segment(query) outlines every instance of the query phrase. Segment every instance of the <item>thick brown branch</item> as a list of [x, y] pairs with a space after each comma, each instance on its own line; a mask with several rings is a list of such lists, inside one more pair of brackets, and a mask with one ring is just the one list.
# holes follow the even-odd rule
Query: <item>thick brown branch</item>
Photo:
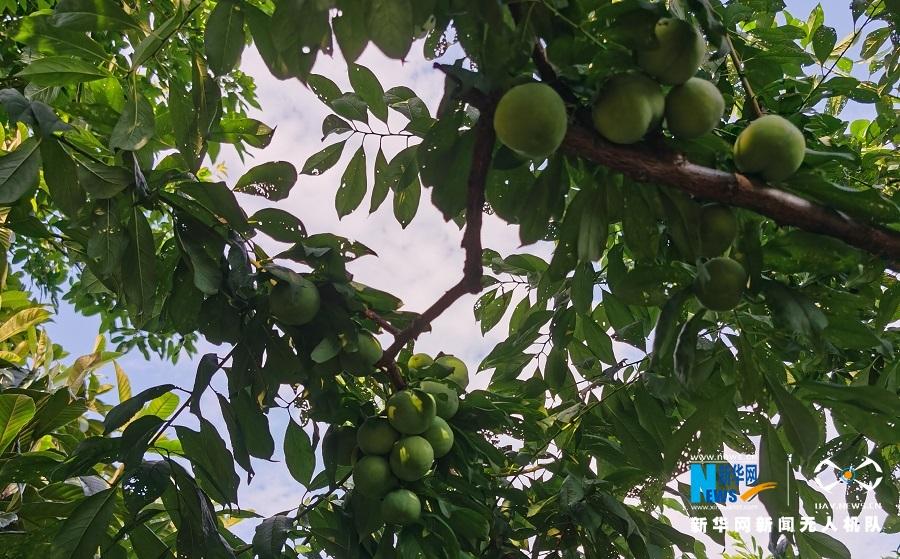
[[[813, 232], [837, 238], [851, 245], [886, 259], [889, 265], [896, 269], [900, 263], [900, 233], [862, 222], [821, 205], [747, 177], [689, 163], [675, 153], [659, 153], [643, 147], [627, 147], [606, 142], [592, 131], [575, 123], [570, 128], [562, 147], [566, 152], [618, 171], [638, 181], [659, 183], [676, 188], [703, 199], [749, 209], [772, 219], [781, 224], [794, 226]], [[550, 64], [542, 47], [538, 43], [533, 50], [532, 57], [542, 80], [557, 86], [557, 75]], [[756, 117], [763, 114], [744, 73], [741, 60], [728, 36], [730, 53]], [[466, 100], [478, 108], [485, 100], [481, 95], [469, 95]]]
[[795, 226], [811, 232], [833, 237], [885, 259], [894, 267], [900, 260], [900, 233], [856, 220], [846, 215], [783, 190], [768, 186], [760, 181], [735, 173], [730, 173], [690, 163], [674, 153], [659, 154], [640, 147], [629, 147], [612, 144], [600, 138], [595, 132], [574, 124], [569, 130], [562, 147], [566, 152], [618, 171], [635, 180], [668, 185], [702, 199], [749, 209], [768, 217], [783, 225]]
[[466, 225], [461, 244], [465, 252], [465, 258], [462, 278], [433, 304], [420, 315], [415, 318], [407, 328], [396, 334], [394, 342], [385, 351], [380, 364], [385, 368], [395, 389], [403, 388], [405, 384], [394, 360], [404, 345], [415, 339], [429, 328], [431, 323], [460, 298], [469, 293], [481, 292], [482, 264], [481, 231], [485, 198], [485, 183], [490, 166], [495, 137], [492, 122], [493, 104], [486, 103], [481, 107], [481, 113], [475, 128], [475, 138], [471, 166], [468, 179], [466, 211]]

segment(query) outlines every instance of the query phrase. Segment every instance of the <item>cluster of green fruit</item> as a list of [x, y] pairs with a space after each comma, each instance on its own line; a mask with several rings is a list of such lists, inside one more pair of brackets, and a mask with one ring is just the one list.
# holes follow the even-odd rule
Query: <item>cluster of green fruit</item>
[[723, 255], [734, 242], [738, 231], [738, 222], [731, 208], [717, 204], [709, 204], [701, 207], [700, 224], [701, 255], [708, 259], [700, 266], [694, 285], [694, 293], [703, 306], [713, 311], [725, 311], [733, 309], [740, 301], [746, 287], [748, 278], [745, 268], [738, 261]]
[[464, 363], [454, 356], [443, 356], [434, 361], [426, 354], [416, 354], [410, 358], [408, 365], [411, 374], [430, 369], [436, 364], [450, 373], [442, 379], [422, 379], [416, 388], [409, 388], [396, 392], [386, 401], [385, 414], [366, 419], [356, 432], [356, 442], [362, 455], [353, 464], [354, 490], [364, 498], [381, 500], [380, 511], [384, 523], [404, 525], [417, 521], [421, 514], [421, 501], [414, 491], [402, 485], [418, 481], [430, 471], [435, 460], [449, 453], [454, 443], [454, 434], [447, 421], [455, 415], [459, 407], [459, 393], [468, 385], [468, 372]]
[[[677, 18], [662, 18], [655, 25], [653, 46], [636, 51], [636, 60], [643, 72], [628, 72], [614, 75], [603, 84], [593, 105], [592, 118], [595, 129], [609, 141], [621, 144], [635, 143], [661, 124], [664, 118], [668, 129], [676, 138], [687, 139], [697, 138], [711, 131], [719, 124], [725, 109], [724, 98], [713, 83], [694, 76], [706, 56], [706, 40], [692, 24]], [[545, 159], [559, 148], [566, 134], [568, 117], [564, 102], [554, 89], [542, 83], [529, 83], [513, 87], [501, 98], [494, 115], [494, 127], [500, 141], [509, 148], [531, 159]], [[740, 171], [759, 174], [768, 181], [781, 181], [793, 174], [801, 165], [805, 152], [805, 141], [801, 132], [788, 120], [776, 115], [766, 115], [752, 122], [738, 137], [734, 147], [734, 162]], [[665, 95], [661, 85], [673, 86]]]

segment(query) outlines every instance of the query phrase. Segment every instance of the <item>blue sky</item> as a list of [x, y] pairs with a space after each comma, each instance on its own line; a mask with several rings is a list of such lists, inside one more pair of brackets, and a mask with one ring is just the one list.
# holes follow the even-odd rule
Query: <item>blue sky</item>
[[[357, 280], [401, 296], [409, 310], [421, 311], [460, 277], [463, 256], [459, 248], [460, 232], [455, 225], [445, 223], [424, 194], [418, 214], [407, 230], [402, 230], [392, 216], [389, 201], [372, 217], [361, 211], [338, 221], [333, 202], [341, 170], [360, 140], [353, 139], [344, 150], [346, 159], [322, 177], [302, 176], [289, 198], [276, 205], [297, 215], [311, 232], [332, 232], [364, 242], [379, 254], [378, 258], [366, 257], [349, 266]], [[286, 160], [300, 168], [307, 157], [322, 148], [320, 126], [326, 112], [320, 102], [298, 81], [280, 82], [270, 77], [254, 49], [246, 49], [241, 68], [256, 78], [262, 112], [252, 115], [277, 128], [272, 145], [244, 164], [231, 153], [223, 153], [226, 177], [230, 185], [251, 166], [270, 160]], [[454, 353], [466, 361], [472, 371], [488, 351], [504, 336], [505, 322], [482, 338], [472, 315], [473, 296], [461, 300], [435, 322], [431, 333], [424, 334], [417, 343], [417, 351]], [[273, 462], [253, 461], [257, 475], [250, 486], [243, 485], [240, 492], [241, 506], [267, 515], [299, 505], [305, 490], [290, 477], [277, 450]], [[443, 89], [443, 79], [420, 54], [422, 48], [417, 44], [406, 64], [387, 60], [371, 46], [359, 61], [373, 70], [386, 88], [400, 84], [412, 87], [433, 110], [436, 106]], [[191, 386], [197, 359], [183, 358], [177, 366], [156, 360], [146, 361], [136, 352], [119, 360], [131, 379], [134, 391], [168, 381], [187, 388]], [[65, 305], [49, 329], [50, 337], [74, 354], [89, 352], [99, 323], [94, 317], [81, 317]], [[484, 245], [505, 255], [518, 251], [517, 230], [487, 215], [483, 232]], [[853, 538], [838, 534], [856, 555], [878, 557], [893, 550], [889, 536], [861, 535]], [[840, 1], [826, 10], [826, 24], [836, 28], [839, 40], [852, 30], [847, 1]], [[323, 58], [314, 70], [331, 78], [345, 90], [350, 90], [343, 61]], [[816, 3], [808, 0], [787, 1], [788, 8], [794, 16], [804, 20]], [[287, 413], [284, 409], [270, 412], [270, 424], [278, 440], [286, 425]], [[210, 418], [218, 422], [218, 404], [207, 394], [202, 403]], [[260, 198], [241, 197], [248, 214], [268, 204]], [[872, 114], [872, 106], [857, 105], [847, 109], [854, 119]], [[389, 157], [404, 146], [401, 140], [386, 140], [384, 146]], [[199, 355], [214, 350], [223, 356], [230, 348], [216, 348], [202, 342]], [[246, 538], [252, 536], [252, 523], [245, 522], [236, 530]], [[539, 244], [526, 249], [547, 256], [551, 247]], [[486, 373], [477, 376], [472, 385], [482, 387], [488, 383]], [[628, 351], [617, 345], [618, 358], [628, 357]], [[105, 372], [114, 383], [112, 369]], [[274, 250], [276, 242], [263, 245]]]

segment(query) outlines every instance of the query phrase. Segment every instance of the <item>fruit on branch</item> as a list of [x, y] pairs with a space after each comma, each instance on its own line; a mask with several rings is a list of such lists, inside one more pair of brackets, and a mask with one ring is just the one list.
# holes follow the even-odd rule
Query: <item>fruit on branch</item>
[[394, 444], [399, 438], [399, 433], [392, 427], [387, 419], [383, 417], [372, 417], [365, 420], [356, 433], [356, 441], [359, 447], [365, 454], [378, 455], [387, 455], [391, 450]]
[[435, 454], [433, 448], [427, 440], [421, 436], [414, 435], [402, 438], [393, 446], [389, 460], [391, 470], [395, 476], [401, 480], [409, 482], [415, 481], [424, 477], [433, 465]]
[[357, 350], [360, 357], [366, 364], [371, 366], [376, 364], [381, 358], [383, 354], [383, 349], [379, 341], [369, 332], [362, 332], [358, 335], [357, 346]]
[[417, 521], [421, 514], [421, 503], [417, 495], [406, 489], [397, 489], [385, 495], [381, 505], [381, 515], [386, 524], [392, 524], [405, 525]]
[[411, 356], [407, 362], [407, 366], [410, 372], [415, 374], [431, 366], [435, 361], [428, 355], [424, 353], [418, 353]]
[[430, 426], [433, 419], [436, 415], [436, 403], [433, 397], [425, 391], [418, 389], [408, 389], [397, 392], [388, 399], [386, 408], [388, 418], [392, 427], [402, 434], [414, 435], [422, 433]]
[[349, 426], [342, 425], [340, 426], [332, 426], [327, 430], [323, 439], [323, 459], [329, 463], [339, 465], [350, 465], [354, 451], [357, 445], [356, 428]]
[[629, 144], [637, 142], [653, 127], [659, 124], [663, 114], [665, 99], [658, 84], [643, 74], [637, 73], [625, 73], [611, 77], [603, 86], [593, 106], [592, 114], [594, 126], [599, 133], [611, 142], [622, 144]]
[[320, 299], [318, 288], [310, 281], [296, 273], [290, 282], [280, 280], [272, 289], [270, 296], [270, 306], [271, 312], [278, 320], [289, 325], [298, 326], [308, 323], [315, 317], [320, 307]]
[[765, 115], [750, 123], [739, 135], [734, 146], [734, 157], [737, 168], [742, 172], [760, 174], [765, 180], [775, 182], [784, 180], [791, 176], [802, 164], [805, 152], [805, 140], [801, 131], [787, 119], [777, 115]]
[[662, 18], [655, 24], [654, 33], [656, 41], [654, 46], [638, 50], [637, 60], [642, 69], [663, 84], [672, 85], [682, 84], [694, 75], [703, 61], [706, 53], [706, 43], [699, 31], [689, 22], [675, 18]]
[[435, 459], [445, 456], [451, 449], [454, 443], [454, 434], [448, 423], [440, 417], [436, 417], [431, 426], [422, 435], [432, 447]]
[[700, 215], [700, 227], [701, 253], [704, 257], [711, 258], [722, 255], [732, 244], [738, 232], [738, 223], [735, 214], [729, 207], [719, 204], [707, 204], [702, 207]]
[[467, 366], [462, 360], [452, 355], [443, 355], [436, 360], [437, 364], [453, 369], [445, 378], [445, 380], [452, 382], [462, 390], [466, 389], [469, 383], [469, 378]]
[[748, 275], [742, 265], [733, 259], [726, 257], [717, 257], [707, 261], [699, 272], [694, 285], [695, 294], [703, 306], [713, 311], [727, 311], [732, 309], [739, 303], [747, 284]]
[[554, 153], [560, 145], [566, 133], [568, 119], [565, 105], [559, 94], [548, 85], [540, 83], [528, 83], [513, 87], [502, 97], [496, 108], [493, 123], [497, 136], [504, 145], [528, 158], [537, 159], [544, 159]]
[[381, 456], [363, 456], [353, 467], [353, 478], [355, 489], [367, 497], [380, 497], [397, 486], [398, 482], [392, 471], [388, 460]]
[[450, 386], [441, 382], [429, 380], [425, 380], [420, 383], [419, 388], [424, 391], [432, 395], [436, 404], [436, 413], [438, 417], [446, 419], [452, 418], [457, 412], [459, 405], [459, 397], [456, 390]]
[[665, 99], [665, 108], [666, 126], [675, 137], [685, 139], [692, 139], [703, 135], [714, 129], [719, 123], [723, 115], [725, 106], [724, 100], [719, 90], [712, 82], [696, 77], [692, 77], [684, 83], [676, 86], [669, 92]]

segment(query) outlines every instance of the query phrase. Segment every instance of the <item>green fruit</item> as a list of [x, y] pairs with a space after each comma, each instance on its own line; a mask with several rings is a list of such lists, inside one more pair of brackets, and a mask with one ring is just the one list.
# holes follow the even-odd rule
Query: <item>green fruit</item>
[[453, 417], [458, 410], [459, 404], [459, 398], [456, 389], [440, 382], [426, 380], [420, 383], [420, 389], [432, 395], [436, 403], [436, 413], [440, 418], [449, 419]]
[[665, 106], [666, 126], [675, 137], [685, 139], [697, 138], [713, 130], [719, 123], [723, 115], [725, 105], [723, 97], [717, 87], [709, 81], [694, 77], [682, 84], [674, 87], [665, 98]]
[[399, 438], [399, 433], [392, 427], [387, 419], [382, 417], [372, 417], [365, 420], [356, 433], [356, 439], [359, 447], [365, 454], [380, 455], [385, 455], [389, 453], [394, 444]]
[[404, 481], [412, 482], [424, 477], [433, 465], [435, 454], [429, 442], [421, 436], [410, 436], [401, 439], [393, 445], [389, 460], [391, 470], [396, 477]]
[[729, 207], [718, 204], [707, 204], [702, 207], [700, 217], [701, 252], [704, 257], [710, 258], [721, 255], [731, 246], [738, 232], [738, 222], [733, 212]]
[[561, 144], [567, 129], [567, 116], [565, 104], [558, 94], [551, 87], [541, 83], [530, 83], [512, 87], [499, 101], [494, 116], [494, 127], [499, 140], [511, 149], [533, 159], [544, 159], [554, 153]]
[[421, 514], [421, 503], [418, 497], [411, 491], [404, 489], [399, 489], [386, 494], [381, 505], [381, 515], [385, 523], [403, 525], [409, 524], [418, 520]]
[[468, 369], [465, 363], [457, 357], [450, 355], [445, 355], [438, 358], [435, 362], [441, 365], [452, 369], [451, 373], [443, 379], [453, 383], [462, 390], [465, 390], [469, 383]]
[[407, 389], [396, 393], [388, 399], [386, 409], [388, 418], [394, 429], [404, 434], [418, 434], [424, 432], [430, 425], [436, 414], [436, 404], [434, 398], [428, 393], [418, 389]]
[[788, 120], [778, 115], [765, 115], [755, 120], [740, 133], [734, 146], [734, 157], [737, 168], [742, 172], [760, 174], [765, 180], [775, 182], [784, 180], [791, 176], [802, 164], [805, 153], [805, 140], [801, 131]]
[[417, 372], [429, 367], [435, 362], [429, 355], [422, 353], [418, 353], [411, 356], [408, 361], [407, 364], [408, 369], [412, 372]]
[[357, 344], [357, 351], [361, 359], [368, 365], [375, 365], [381, 358], [383, 354], [383, 350], [381, 345], [377, 339], [371, 334], [367, 332], [362, 332], [358, 335]]
[[657, 44], [653, 47], [639, 50], [637, 54], [637, 60], [642, 69], [662, 83], [669, 85], [682, 84], [694, 75], [703, 61], [706, 53], [706, 44], [704, 38], [695, 27], [686, 21], [675, 18], [662, 18], [656, 24], [654, 30]]
[[432, 447], [435, 458], [440, 458], [447, 454], [451, 449], [454, 443], [454, 436], [453, 432], [445, 420], [440, 417], [436, 417], [431, 426], [422, 435], [429, 443]]
[[278, 282], [272, 289], [270, 296], [270, 308], [273, 315], [285, 324], [297, 326], [310, 322], [316, 315], [320, 307], [320, 297], [317, 287], [311, 282], [301, 276], [297, 275], [292, 282]]
[[658, 84], [644, 75], [636, 73], [627, 73], [614, 76], [605, 83], [594, 104], [592, 114], [595, 129], [609, 141], [621, 144], [629, 144], [637, 142], [653, 127], [659, 123], [663, 115], [665, 99]]
[[739, 303], [747, 283], [747, 274], [744, 268], [733, 259], [725, 257], [718, 257], [705, 262], [704, 267], [709, 277], [704, 282], [699, 274], [694, 286], [695, 292], [698, 299], [706, 308], [716, 311], [725, 311], [733, 309]]
[[367, 497], [380, 497], [398, 485], [396, 477], [392, 473], [388, 460], [380, 456], [364, 456], [356, 462], [353, 468], [353, 477], [355, 489]]
[[323, 459], [328, 463], [339, 465], [350, 465], [353, 452], [357, 444], [356, 433], [356, 428], [349, 426], [331, 426], [326, 432], [323, 438]]

